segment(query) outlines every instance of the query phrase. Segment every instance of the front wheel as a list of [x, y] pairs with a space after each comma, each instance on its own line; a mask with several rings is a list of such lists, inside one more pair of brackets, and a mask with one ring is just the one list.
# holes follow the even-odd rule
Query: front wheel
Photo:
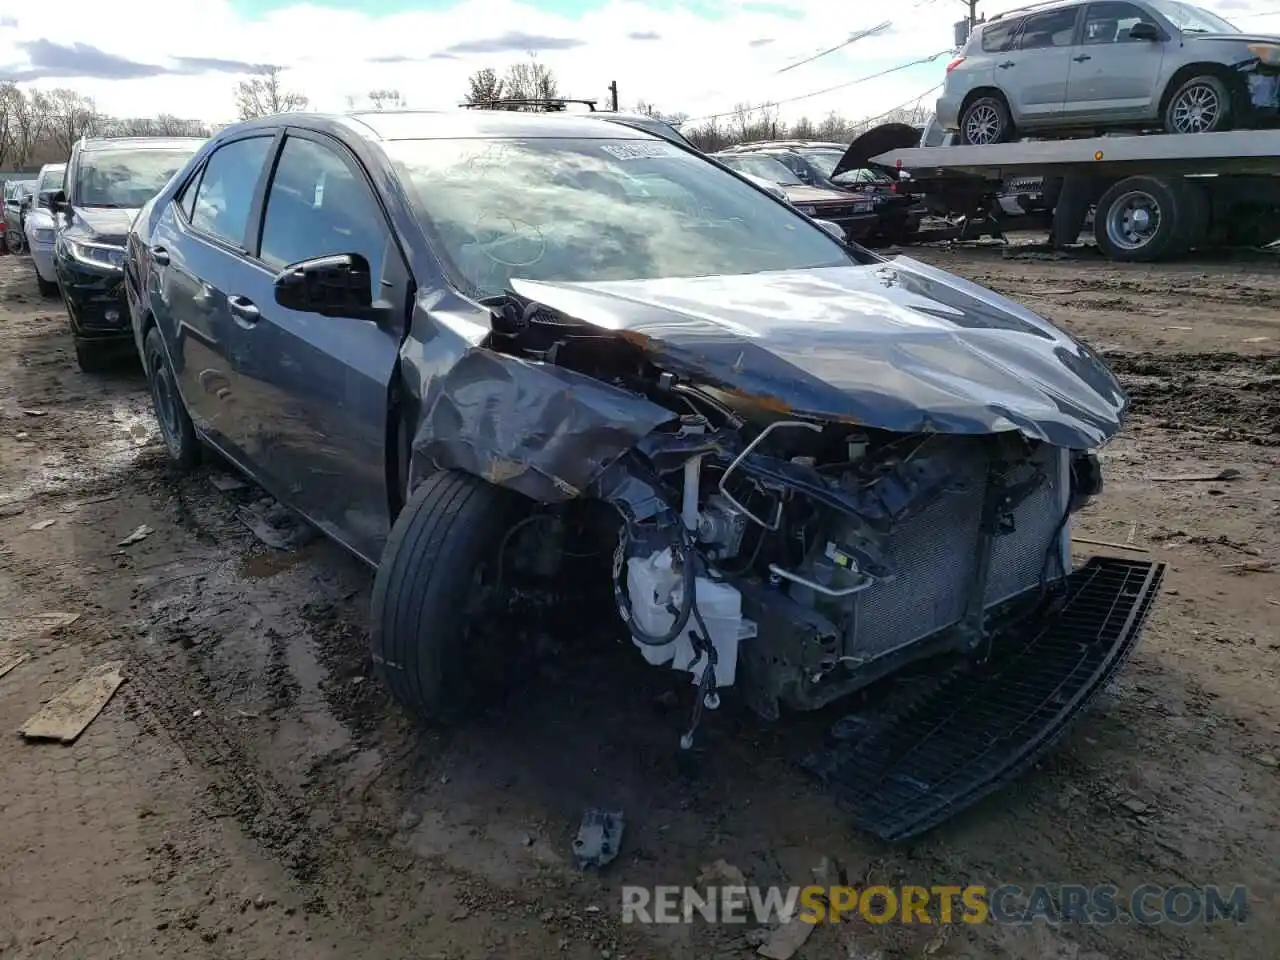
[[501, 678], [513, 662], [504, 656], [509, 648], [499, 623], [504, 598], [499, 572], [506, 535], [519, 511], [517, 496], [471, 475], [451, 470], [431, 474], [413, 493], [392, 527], [374, 583], [371, 610], [371, 655], [381, 679], [398, 702], [425, 723], [453, 722], [501, 684]]

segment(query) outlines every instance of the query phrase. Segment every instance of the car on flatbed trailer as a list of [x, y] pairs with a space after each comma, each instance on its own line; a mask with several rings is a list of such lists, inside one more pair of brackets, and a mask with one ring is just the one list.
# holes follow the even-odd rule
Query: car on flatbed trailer
[[893, 148], [870, 159], [878, 168], [910, 174], [914, 188], [946, 203], [968, 203], [977, 195], [992, 203], [1002, 183], [1015, 176], [1042, 176], [1053, 217], [1053, 244], [1063, 246], [1076, 242], [1092, 208], [1094, 239], [1111, 260], [1152, 261], [1179, 256], [1191, 249], [1218, 244], [1262, 245], [1276, 239], [1280, 222], [1280, 130], [1245, 130], [1190, 135], [1107, 136], [1073, 140], [1029, 141], [999, 144]]

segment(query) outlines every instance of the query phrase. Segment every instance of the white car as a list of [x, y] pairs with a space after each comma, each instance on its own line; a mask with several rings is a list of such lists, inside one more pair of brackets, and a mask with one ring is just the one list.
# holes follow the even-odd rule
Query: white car
[[47, 297], [57, 296], [59, 289], [54, 264], [55, 225], [54, 216], [48, 208], [40, 205], [40, 198], [48, 196], [50, 191], [62, 190], [66, 164], [59, 163], [42, 166], [38, 179], [35, 195], [35, 202], [27, 214], [24, 226], [26, 244], [36, 273], [40, 293]]

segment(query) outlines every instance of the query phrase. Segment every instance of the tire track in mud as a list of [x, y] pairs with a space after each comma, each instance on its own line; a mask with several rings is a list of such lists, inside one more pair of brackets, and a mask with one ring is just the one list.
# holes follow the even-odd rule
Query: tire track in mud
[[1234, 353], [1191, 353], [1181, 354], [1131, 353], [1112, 350], [1102, 354], [1131, 397], [1134, 413], [1157, 420], [1157, 425], [1169, 429], [1213, 430], [1215, 439], [1243, 441], [1264, 446], [1280, 446], [1280, 356], [1247, 356]]

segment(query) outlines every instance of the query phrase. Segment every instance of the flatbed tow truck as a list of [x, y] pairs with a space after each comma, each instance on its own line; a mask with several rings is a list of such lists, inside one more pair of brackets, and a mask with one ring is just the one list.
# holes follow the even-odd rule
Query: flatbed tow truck
[[[1280, 130], [1245, 130], [1205, 134], [1105, 136], [1082, 139], [1030, 141], [975, 146], [907, 146], [920, 140], [918, 130], [899, 124], [896, 138], [887, 126], [877, 129], [876, 153], [865, 160], [868, 165], [910, 176], [911, 192], [921, 194], [935, 210], [999, 220], [1000, 210], [994, 199], [1002, 184], [1014, 177], [1045, 177], [1045, 206], [1052, 211], [1051, 244], [1059, 249], [1077, 242], [1091, 208], [1094, 212], [1093, 233], [1099, 248], [1110, 260], [1148, 262], [1181, 256], [1191, 249], [1222, 245], [1261, 246], [1280, 238]], [[896, 142], [902, 146], [880, 150]]]

